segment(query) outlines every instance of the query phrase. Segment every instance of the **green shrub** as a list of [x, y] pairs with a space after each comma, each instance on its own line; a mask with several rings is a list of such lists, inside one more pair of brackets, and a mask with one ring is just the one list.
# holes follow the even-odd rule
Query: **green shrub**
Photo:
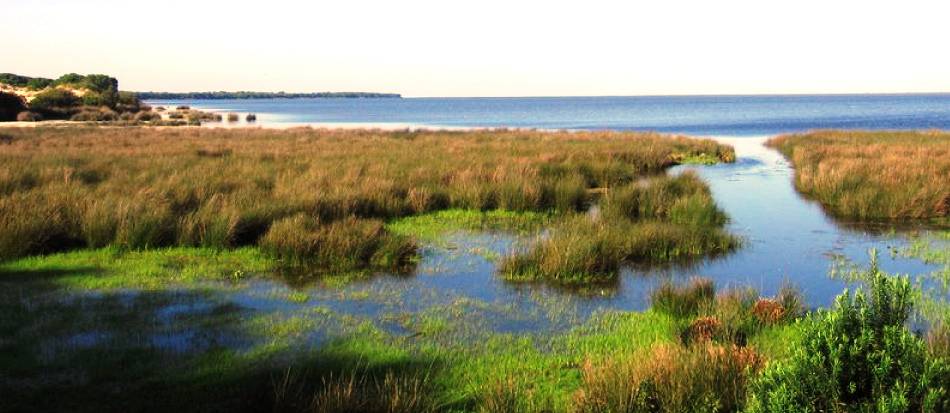
[[24, 76], [18, 75], [11, 73], [0, 73], [0, 83], [1, 83], [13, 86], [24, 87], [31, 78]]
[[25, 110], [25, 106], [23, 100], [18, 95], [10, 93], [0, 92], [0, 121], [13, 121], [17, 119], [19, 113]]
[[131, 92], [122, 91], [118, 92], [116, 105], [115, 107], [118, 112], [138, 112], [143, 109], [143, 105], [135, 93]]
[[140, 111], [134, 115], [133, 120], [141, 122], [152, 122], [161, 121], [162, 118], [160, 114], [154, 112], [148, 111]]
[[847, 411], [862, 412], [942, 412], [950, 408], [950, 397], [945, 383], [950, 383], [950, 366], [945, 358], [928, 358], [925, 343], [906, 328], [905, 323], [912, 311], [913, 292], [906, 277], [892, 277], [880, 272], [872, 266], [868, 279], [868, 287], [852, 295], [847, 292], [838, 297], [833, 310], [820, 312], [804, 322], [802, 337], [789, 360], [772, 363], [755, 382], [749, 401], [749, 412]]
[[52, 79], [42, 78], [32, 78], [27, 82], [26, 87], [32, 90], [39, 90], [44, 89], [52, 85], [53, 81]]
[[44, 78], [34, 78], [8, 73], [0, 73], [0, 83], [18, 87], [25, 87], [31, 90], [38, 90], [43, 89], [52, 84], [53, 80]]
[[53, 83], [55, 85], [73, 85], [78, 84], [82, 81], [84, 77], [76, 73], [69, 73], [63, 75], [55, 80]]
[[110, 122], [119, 120], [119, 115], [107, 106], [103, 106], [99, 108], [86, 108], [70, 117], [70, 121], [103, 122]]
[[29, 104], [30, 109], [41, 113], [45, 116], [53, 118], [64, 118], [73, 113], [76, 107], [80, 105], [80, 99], [70, 91], [61, 89], [53, 88], [37, 94]]

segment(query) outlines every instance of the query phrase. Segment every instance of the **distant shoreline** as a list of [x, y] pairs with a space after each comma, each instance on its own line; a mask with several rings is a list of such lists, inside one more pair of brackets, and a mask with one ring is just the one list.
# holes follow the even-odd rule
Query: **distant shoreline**
[[311, 98], [375, 98], [398, 99], [402, 97], [401, 94], [393, 93], [359, 92], [325, 92], [303, 93], [265, 92], [239, 91], [234, 92], [217, 91], [213, 92], [134, 92], [141, 100], [209, 100], [242, 99], [288, 99]]

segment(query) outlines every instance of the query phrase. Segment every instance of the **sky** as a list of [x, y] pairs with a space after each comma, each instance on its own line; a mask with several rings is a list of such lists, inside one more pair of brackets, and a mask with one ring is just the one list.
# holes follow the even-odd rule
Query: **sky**
[[0, 37], [8, 40], [0, 51], [0, 71], [53, 78], [68, 72], [109, 74], [119, 79], [122, 90], [186, 91], [237, 90], [304, 92], [315, 91], [365, 91], [401, 93], [405, 96], [568, 96], [722, 94], [950, 92], [950, 55], [948, 51], [950, 2], [911, 0], [893, 1], [807, 0], [631, 1], [416, 1], [293, 1], [283, 0], [253, 1], [3, 0]]

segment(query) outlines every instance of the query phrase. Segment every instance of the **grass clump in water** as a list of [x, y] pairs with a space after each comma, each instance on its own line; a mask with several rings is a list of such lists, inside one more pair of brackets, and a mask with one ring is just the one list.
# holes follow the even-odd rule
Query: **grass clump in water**
[[705, 278], [694, 278], [684, 285], [678, 285], [669, 281], [665, 282], [651, 293], [652, 309], [678, 317], [696, 316], [702, 308], [708, 305], [715, 297], [715, 286], [711, 279]]
[[674, 177], [653, 178], [641, 184], [632, 184], [613, 190], [604, 196], [599, 215], [591, 217], [578, 215], [567, 219], [552, 229], [549, 236], [540, 238], [526, 252], [509, 256], [502, 262], [500, 271], [508, 280], [519, 281], [547, 280], [562, 285], [575, 285], [614, 282], [623, 263], [654, 263], [679, 261], [727, 252], [738, 246], [739, 240], [722, 230], [727, 218], [716, 206], [705, 184], [693, 174], [687, 173]]
[[287, 266], [314, 266], [334, 271], [348, 271], [366, 268], [396, 270], [406, 267], [415, 255], [416, 245], [410, 238], [390, 233], [379, 220], [361, 219], [352, 217], [321, 225], [320, 220], [300, 214], [275, 222], [261, 240], [261, 249], [278, 259], [281, 264]]

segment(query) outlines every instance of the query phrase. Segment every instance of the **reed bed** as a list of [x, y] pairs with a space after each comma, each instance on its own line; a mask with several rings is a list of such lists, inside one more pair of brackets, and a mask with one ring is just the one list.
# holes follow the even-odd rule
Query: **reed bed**
[[[0, 260], [75, 248], [115, 246], [132, 250], [178, 245], [224, 248], [259, 244], [280, 258], [294, 262], [318, 249], [324, 254], [315, 261], [326, 262], [349, 259], [355, 250], [360, 253], [357, 263], [386, 262], [399, 264], [412, 246], [380, 227], [380, 221], [452, 208], [483, 210], [537, 211], [568, 214], [584, 210], [595, 200], [597, 189], [623, 187], [685, 159], [711, 156], [724, 160], [735, 158], [731, 148], [711, 141], [641, 133], [590, 132], [488, 131], [458, 132], [349, 130], [183, 129], [90, 127], [9, 129], [0, 150]], [[366, 236], [365, 245], [346, 240]]]
[[739, 246], [740, 241], [722, 229], [728, 218], [715, 204], [705, 183], [693, 173], [685, 173], [674, 177], [662, 176], [629, 183], [607, 191], [597, 215], [577, 215], [555, 226], [548, 235], [541, 237], [528, 249], [505, 258], [501, 263], [500, 271], [507, 279], [515, 281], [549, 281], [563, 285], [588, 285], [592, 283], [610, 283], [616, 280], [620, 268], [623, 263], [655, 263], [686, 260], [708, 255], [723, 254]]
[[932, 219], [945, 220], [950, 213], [950, 133], [937, 131], [915, 132], [819, 131], [805, 134], [780, 136], [769, 140], [767, 144], [783, 153], [795, 166], [795, 186], [800, 192], [819, 201], [833, 214], [840, 217], [865, 220], [898, 219]]

